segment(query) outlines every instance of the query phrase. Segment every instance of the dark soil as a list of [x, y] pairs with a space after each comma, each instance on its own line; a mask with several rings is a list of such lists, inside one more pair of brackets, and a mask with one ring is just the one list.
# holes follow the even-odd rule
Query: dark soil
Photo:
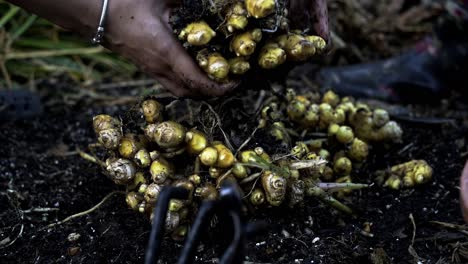
[[[75, 152], [77, 148], [84, 149], [95, 140], [91, 126], [92, 116], [102, 112], [124, 116], [129, 109], [125, 106], [108, 107], [94, 98], [86, 98], [64, 105], [64, 99], [53, 97], [44, 97], [45, 102], [61, 102], [47, 106], [44, 114], [35, 119], [1, 124], [0, 135], [0, 200], [0, 240], [2, 244], [17, 239], [13, 244], [0, 250], [2, 263], [142, 263], [150, 227], [146, 218], [128, 209], [122, 195], [116, 195], [96, 211], [58, 226], [48, 229], [44, 226], [90, 208], [118, 187], [104, 176], [96, 166], [80, 158]], [[450, 124], [423, 125], [415, 122], [402, 122], [405, 133], [404, 142], [389, 149], [373, 148], [373, 158], [360, 170], [357, 181], [371, 183], [375, 170], [412, 159], [425, 159], [434, 169], [434, 181], [412, 190], [392, 191], [376, 185], [369, 189], [354, 193], [344, 201], [358, 212], [358, 218], [349, 217], [336, 212], [310, 198], [304, 206], [294, 209], [284, 207], [259, 211], [248, 217], [253, 221], [267, 221], [268, 231], [248, 242], [247, 261], [258, 263], [414, 263], [419, 260], [429, 263], [451, 263], [457, 261], [466, 263], [468, 241], [465, 235], [457, 230], [444, 228], [430, 221], [440, 221], [455, 224], [463, 224], [459, 208], [458, 178], [462, 169], [467, 149], [466, 126], [459, 120]], [[215, 249], [217, 242], [212, 234], [207, 236], [197, 253], [199, 263], [212, 263], [218, 255]], [[167, 239], [163, 244], [163, 263], [174, 263], [182, 244]], [[371, 223], [372, 238], [362, 233], [365, 222]], [[78, 233], [81, 237], [72, 243], [66, 238], [72, 233]], [[76, 91], [58, 87], [61, 95]], [[411, 220], [410, 215], [414, 218], [414, 227]]]

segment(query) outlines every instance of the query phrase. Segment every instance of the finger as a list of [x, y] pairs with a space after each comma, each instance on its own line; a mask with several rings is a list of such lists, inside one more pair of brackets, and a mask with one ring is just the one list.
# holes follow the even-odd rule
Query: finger
[[328, 44], [330, 37], [328, 14], [327, 4], [326, 0], [314, 0], [311, 4], [311, 18], [313, 27], [316, 33], [327, 41]]
[[193, 96], [192, 92], [186, 89], [182, 86], [175, 83], [168, 78], [164, 76], [157, 76], [155, 77], [162, 86], [174, 95], [178, 97], [182, 97]]

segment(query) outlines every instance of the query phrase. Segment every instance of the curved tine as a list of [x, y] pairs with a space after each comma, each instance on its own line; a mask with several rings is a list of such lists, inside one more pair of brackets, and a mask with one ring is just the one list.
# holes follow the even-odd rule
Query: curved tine
[[160, 249], [164, 234], [164, 226], [169, 205], [169, 201], [172, 199], [187, 199], [190, 192], [186, 189], [178, 187], [166, 186], [162, 190], [159, 196], [154, 209], [152, 227], [146, 252], [145, 260], [145, 264], [152, 264], [156, 263], [160, 255]]
[[227, 208], [235, 211], [239, 211], [241, 210], [242, 202], [242, 196], [238, 186], [237, 183], [231, 180], [225, 180], [222, 185], [220, 191], [220, 197], [221, 203], [228, 207]]
[[217, 201], [204, 201], [201, 205], [198, 212], [195, 220], [193, 224], [190, 232], [184, 244], [182, 252], [178, 261], [179, 264], [193, 263], [194, 255], [201, 237], [202, 231], [206, 229], [210, 222], [210, 218], [214, 213], [217, 205]]
[[243, 252], [240, 248], [242, 245], [244, 238], [244, 231], [238, 211], [231, 210], [229, 213], [230, 214], [233, 226], [233, 235], [232, 242], [229, 244], [219, 262], [221, 264], [242, 263], [244, 257]]

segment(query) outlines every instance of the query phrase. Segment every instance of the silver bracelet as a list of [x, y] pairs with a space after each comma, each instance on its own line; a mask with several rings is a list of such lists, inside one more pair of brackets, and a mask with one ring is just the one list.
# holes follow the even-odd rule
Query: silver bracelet
[[104, 29], [105, 31], [104, 25], [107, 14], [107, 12], [108, 0], [103, 0], [103, 2], [101, 14], [98, 26], [97, 31], [91, 42], [94, 44], [99, 44], [102, 42], [104, 34]]

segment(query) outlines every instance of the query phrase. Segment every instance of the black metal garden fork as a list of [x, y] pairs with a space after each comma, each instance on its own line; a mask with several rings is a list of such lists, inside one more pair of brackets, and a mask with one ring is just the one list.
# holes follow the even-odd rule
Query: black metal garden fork
[[[237, 188], [236, 184], [228, 180], [223, 182], [220, 191], [220, 197], [218, 200], [202, 202], [197, 215], [190, 231], [187, 237], [178, 261], [178, 264], [193, 263], [196, 249], [200, 242], [203, 231], [207, 230], [214, 215], [218, 214], [230, 220], [232, 234], [230, 242], [225, 249], [219, 261], [220, 264], [242, 263], [245, 255], [245, 242], [246, 238], [253, 235], [262, 228], [262, 224], [252, 224], [244, 223], [242, 216], [242, 198], [241, 193]], [[165, 186], [161, 192], [154, 210], [154, 216], [145, 259], [145, 264], [152, 264], [156, 263], [160, 256], [161, 250], [161, 244], [164, 237], [164, 227], [170, 199], [188, 199], [189, 191], [179, 187]]]

